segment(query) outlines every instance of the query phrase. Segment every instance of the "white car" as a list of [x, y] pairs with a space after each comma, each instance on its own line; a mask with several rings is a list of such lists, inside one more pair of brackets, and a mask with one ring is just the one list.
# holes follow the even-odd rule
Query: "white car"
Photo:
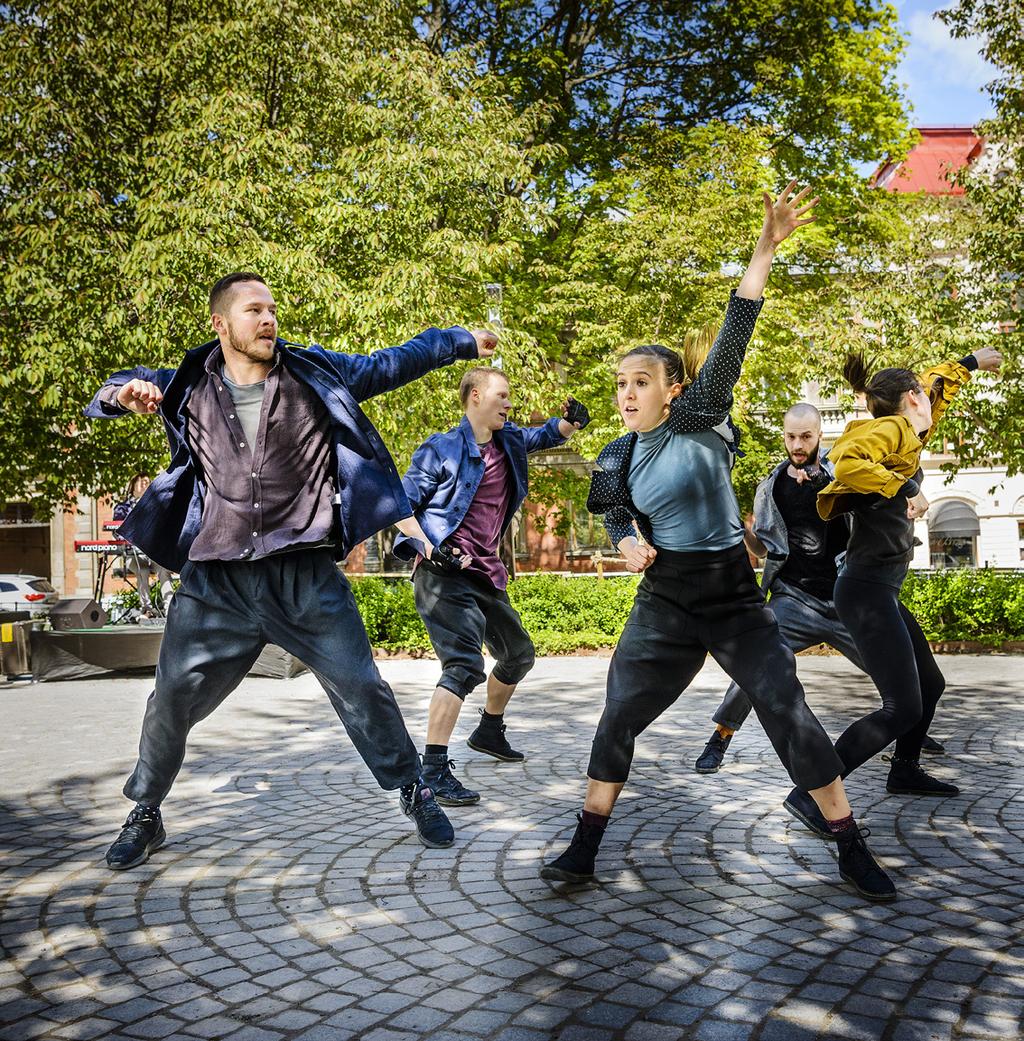
[[59, 595], [50, 582], [39, 576], [28, 575], [0, 574], [0, 611], [27, 611], [31, 613], [46, 612], [59, 600]]

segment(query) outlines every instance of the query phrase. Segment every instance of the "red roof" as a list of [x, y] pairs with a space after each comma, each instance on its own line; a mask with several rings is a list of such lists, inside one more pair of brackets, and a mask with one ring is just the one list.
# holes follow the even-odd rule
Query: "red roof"
[[901, 162], [887, 161], [878, 168], [872, 178], [872, 184], [897, 192], [922, 192], [941, 195], [963, 195], [962, 187], [950, 184], [949, 175], [974, 161], [981, 152], [984, 140], [976, 134], [972, 127], [956, 126], [952, 127], [918, 127], [921, 139]]

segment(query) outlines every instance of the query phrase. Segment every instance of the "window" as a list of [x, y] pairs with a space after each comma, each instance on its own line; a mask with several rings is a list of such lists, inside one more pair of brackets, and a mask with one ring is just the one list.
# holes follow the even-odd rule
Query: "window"
[[980, 533], [980, 525], [974, 509], [970, 504], [959, 500], [945, 500], [934, 506], [928, 521], [930, 563], [933, 568], [950, 568], [977, 565], [977, 538]]
[[566, 506], [570, 516], [570, 528], [567, 540], [567, 553], [570, 557], [574, 555], [589, 555], [596, 549], [607, 550], [611, 549], [611, 542], [602, 519], [584, 510], [577, 510], [570, 501]]
[[5, 582], [0, 582], [0, 592], [8, 592], [15, 591], [17, 587], [14, 584]]
[[975, 566], [977, 557], [976, 550], [976, 539], [972, 537], [939, 537], [931, 536], [929, 542], [931, 567], [938, 569]]
[[1018, 521], [1018, 529], [1019, 551], [1020, 560], [1024, 563], [1024, 521]]

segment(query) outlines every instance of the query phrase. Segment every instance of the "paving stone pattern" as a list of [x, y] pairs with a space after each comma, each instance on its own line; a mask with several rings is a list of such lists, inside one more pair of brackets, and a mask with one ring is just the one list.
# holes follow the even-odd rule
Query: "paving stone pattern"
[[[1020, 1038], [1024, 1003], [1024, 812], [1021, 795], [1022, 658], [944, 658], [949, 688], [934, 729], [950, 752], [928, 764], [966, 787], [960, 799], [927, 802], [884, 793], [885, 762], [870, 762], [850, 784], [852, 801], [901, 891], [896, 904], [870, 907], [839, 882], [833, 853], [780, 810], [788, 782], [754, 721], [734, 740], [724, 772], [706, 779], [691, 771], [725, 680], [710, 664], [682, 700], [641, 739], [634, 773], [602, 849], [599, 886], [555, 888], [537, 879], [538, 866], [571, 835], [608, 663], [599, 658], [541, 660], [509, 712], [510, 735], [531, 754], [526, 765], [497, 764], [464, 748], [480, 697], [468, 704], [452, 747], [462, 778], [485, 795], [480, 805], [451, 813], [459, 830], [455, 848], [429, 851], [417, 843], [392, 794], [379, 793], [312, 679], [250, 680], [195, 731], [184, 770], [165, 807], [169, 844], [139, 870], [116, 874], [101, 859], [129, 807], [118, 791], [131, 764], [149, 680], [136, 678], [0, 688], [6, 735], [0, 774], [0, 1039], [65, 1038], [430, 1041], [674, 1041], [789, 1041], [821, 1037], [895, 1041]], [[809, 698], [832, 734], [874, 704], [873, 687], [841, 658], [800, 658]], [[418, 743], [436, 662], [384, 662]]]

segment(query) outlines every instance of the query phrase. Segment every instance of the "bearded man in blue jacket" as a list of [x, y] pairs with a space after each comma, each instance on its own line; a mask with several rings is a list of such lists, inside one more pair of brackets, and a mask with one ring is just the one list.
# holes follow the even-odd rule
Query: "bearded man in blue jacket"
[[137, 763], [123, 790], [136, 804], [107, 854], [108, 867], [119, 871], [141, 865], [166, 840], [160, 807], [182, 765], [188, 732], [239, 685], [267, 642], [277, 644], [304, 662], [318, 677], [355, 746], [383, 790], [400, 789], [400, 805], [425, 845], [444, 848], [454, 841], [453, 828], [421, 776], [419, 758], [389, 686], [380, 678], [350, 587], [335, 564], [360, 541], [413, 512], [390, 454], [358, 403], [458, 360], [491, 356], [497, 341], [493, 333], [429, 329], [404, 345], [362, 355], [307, 348], [278, 338], [277, 305], [263, 278], [253, 272], [237, 272], [220, 279], [210, 291], [210, 315], [217, 339], [186, 353], [177, 369], [134, 368], [111, 375], [84, 412], [91, 418], [160, 414], [170, 443], [171, 462], [146, 491], [118, 532], [158, 564], [182, 574], [164, 632], [154, 689], [146, 707]]

